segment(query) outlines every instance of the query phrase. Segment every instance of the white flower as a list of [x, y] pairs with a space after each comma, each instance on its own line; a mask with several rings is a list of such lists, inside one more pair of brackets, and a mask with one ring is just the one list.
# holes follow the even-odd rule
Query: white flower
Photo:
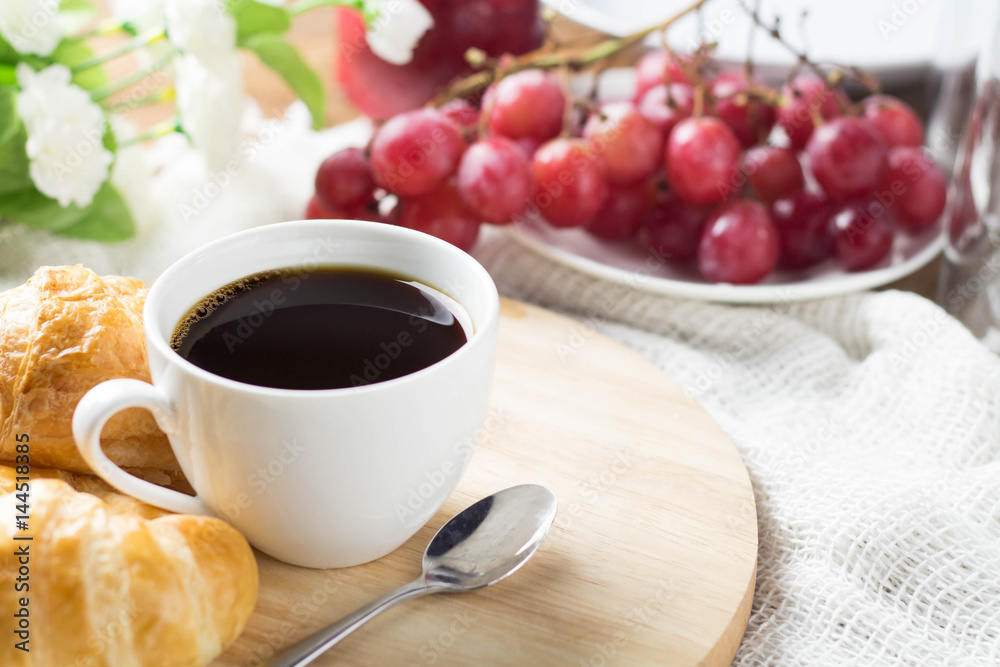
[[18, 111], [28, 134], [26, 151], [30, 161], [29, 173], [37, 189], [64, 207], [72, 203], [86, 208], [108, 177], [109, 168], [114, 158], [113, 154], [104, 148], [105, 120], [102, 110], [85, 91], [72, 83], [70, 70], [63, 65], [53, 65], [37, 73], [23, 61], [17, 65], [17, 76], [21, 91], [18, 100]]
[[387, 62], [398, 65], [404, 65], [412, 60], [414, 49], [422, 37], [434, 24], [434, 19], [428, 10], [416, 0], [388, 0], [379, 6], [379, 13], [369, 26], [366, 33], [366, 40], [373, 53]]
[[111, 0], [111, 9], [114, 16], [119, 22], [132, 24], [138, 33], [142, 33], [155, 29], [163, 29], [165, 25], [165, 0]]
[[184, 52], [196, 56], [209, 66], [216, 61], [226, 59], [235, 49], [237, 29], [235, 19], [222, 8], [225, 3], [216, 0], [166, 0], [166, 12], [167, 34], [170, 41]]
[[50, 56], [62, 39], [63, 33], [62, 23], [58, 13], [60, 0], [0, 0], [0, 34], [18, 53]]
[[233, 157], [242, 137], [240, 127], [245, 101], [241, 65], [237, 54], [229, 53], [227, 57], [214, 61], [209, 67], [200, 59], [190, 54], [181, 55], [174, 59], [176, 74], [176, 104], [182, 127], [194, 146], [204, 154], [210, 169], [220, 169]]

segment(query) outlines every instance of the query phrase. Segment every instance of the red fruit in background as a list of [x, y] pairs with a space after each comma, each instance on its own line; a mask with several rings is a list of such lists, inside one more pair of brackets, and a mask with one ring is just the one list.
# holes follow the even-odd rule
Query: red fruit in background
[[479, 234], [480, 222], [463, 204], [456, 188], [452, 183], [446, 183], [439, 188], [423, 196], [414, 198], [401, 198], [395, 210], [395, 224], [429, 234], [446, 241], [468, 252], [474, 244]]
[[543, 142], [558, 135], [562, 128], [566, 99], [558, 80], [551, 74], [538, 70], [525, 70], [504, 78], [494, 87], [488, 99], [484, 101], [484, 111], [489, 114], [488, 126], [490, 133], [507, 137], [515, 140], [525, 138]]
[[871, 268], [888, 255], [892, 246], [894, 233], [890, 215], [884, 206], [876, 201], [869, 199], [846, 204], [835, 210], [831, 218], [831, 227], [834, 255], [847, 271], [856, 271]]
[[460, 163], [457, 176], [457, 187], [462, 200], [471, 213], [487, 223], [500, 224], [511, 222], [513, 218], [524, 211], [535, 188], [529, 160], [518, 146], [510, 140], [502, 137], [490, 137], [472, 144], [466, 151]]
[[362, 149], [355, 147], [349, 147], [336, 152], [321, 163], [315, 178], [316, 194], [327, 208], [350, 208], [361, 204], [370, 199], [375, 188], [375, 184], [370, 162]]
[[923, 142], [924, 127], [916, 113], [912, 108], [900, 99], [886, 95], [873, 95], [864, 99], [862, 103], [863, 109], [862, 116], [872, 127], [878, 131], [883, 142], [887, 147], [900, 146], [920, 146]]
[[879, 135], [864, 120], [853, 117], [839, 117], [815, 129], [807, 147], [811, 172], [819, 184], [831, 199], [840, 201], [869, 196], [886, 186], [889, 171], [888, 152]]
[[817, 113], [826, 120], [840, 116], [843, 108], [847, 106], [848, 100], [843, 91], [829, 87], [823, 80], [813, 74], [796, 76], [791, 82], [784, 85], [781, 90], [781, 97], [777, 110], [777, 120], [789, 138], [793, 149], [802, 150], [808, 142], [814, 130], [813, 114]]
[[691, 116], [694, 105], [694, 90], [689, 84], [677, 83], [672, 83], [669, 87], [662, 84], [649, 89], [640, 99], [638, 105], [639, 112], [648, 120], [660, 129], [666, 140], [678, 122], [683, 119]]
[[802, 189], [805, 184], [804, 175], [799, 161], [793, 150], [787, 148], [768, 146], [760, 146], [749, 149], [744, 155], [741, 168], [758, 197], [765, 203], [769, 204], [777, 199], [790, 195]]
[[315, 194], [309, 201], [305, 213], [305, 218], [310, 220], [317, 219], [341, 219], [342, 217], [337, 211], [327, 208]]
[[942, 170], [921, 148], [905, 146], [889, 149], [889, 186], [887, 191], [878, 194], [884, 205], [886, 199], [894, 198], [890, 205], [897, 226], [911, 233], [918, 233], [933, 226], [942, 215], [947, 201], [947, 180]]
[[436, 188], [455, 171], [465, 145], [460, 133], [455, 125], [441, 114], [431, 109], [422, 109], [404, 113], [394, 117], [381, 126], [376, 133], [371, 148], [371, 163], [376, 182], [385, 189], [401, 196], [420, 196]]
[[384, 222], [383, 217], [379, 214], [377, 203], [373, 199], [348, 209], [329, 208], [324, 205], [318, 196], [314, 195], [309, 201], [305, 214], [305, 219], [335, 219], [362, 220], [374, 222]]
[[737, 284], [752, 284], [758, 282], [770, 273], [776, 265], [779, 254], [779, 243], [778, 234], [764, 206], [757, 201], [739, 200], [722, 206], [707, 220], [698, 247], [698, 266], [703, 276], [710, 281]]
[[422, 106], [453, 78], [469, 69], [463, 55], [474, 45], [493, 57], [505, 53], [521, 54], [539, 47], [544, 39], [544, 25], [539, 16], [538, 0], [422, 0], [434, 18], [434, 25], [421, 39], [414, 52], [412, 61], [405, 65], [392, 65], [373, 54], [367, 45], [363, 21], [359, 12], [352, 9], [341, 9], [337, 14], [339, 48], [335, 64], [336, 77], [348, 98], [365, 114], [375, 118], [387, 118], [401, 112]]
[[703, 117], [684, 119], [676, 125], [667, 143], [665, 160], [667, 181], [682, 200], [697, 205], [706, 205], [721, 202], [734, 192], [738, 183], [738, 171], [740, 155], [740, 144], [728, 126], [716, 118]]
[[608, 180], [613, 183], [628, 184], [643, 180], [649, 176], [658, 168], [663, 156], [664, 137], [660, 130], [639, 113], [631, 102], [617, 102], [603, 105], [598, 113], [591, 115], [583, 128], [583, 136], [587, 139], [593, 153], [602, 159]]
[[652, 178], [636, 183], [624, 185], [612, 183], [602, 206], [591, 222], [586, 227], [587, 231], [595, 236], [604, 240], [621, 240], [633, 237], [642, 225], [645, 216], [653, 205], [656, 193], [656, 183]]
[[476, 127], [479, 119], [479, 110], [474, 107], [471, 103], [464, 99], [456, 99], [450, 101], [438, 108], [438, 112], [454, 123], [461, 129], [471, 129]]
[[[766, 139], [775, 122], [776, 114], [774, 106], [751, 95], [751, 86], [743, 72], [732, 71], [719, 74], [712, 82], [709, 89], [714, 101], [712, 113], [731, 128], [743, 147], [750, 147]], [[759, 91], [761, 86], [755, 82], [753, 88]]]
[[798, 191], [790, 196], [775, 201], [771, 207], [771, 218], [779, 234], [780, 256], [779, 263], [785, 267], [795, 269], [811, 266], [829, 257], [832, 251], [832, 242], [830, 221], [835, 209], [828, 201], [818, 195], [803, 191]]
[[603, 204], [608, 192], [608, 183], [598, 158], [592, 154], [587, 143], [580, 139], [554, 139], [541, 146], [532, 157], [532, 171], [535, 184], [534, 203], [548, 222], [557, 227], [568, 227], [585, 226], [593, 220]]
[[643, 241], [657, 256], [672, 262], [686, 262], [695, 258], [704, 225], [708, 215], [705, 209], [688, 204], [669, 191], [659, 193], [653, 207], [645, 217], [641, 234]]
[[666, 83], [669, 74], [670, 83], [678, 83], [691, 84], [691, 81], [679, 63], [684, 61], [684, 56], [678, 56], [678, 61], [672, 59], [669, 53], [665, 50], [658, 50], [647, 53], [635, 64], [636, 82], [636, 100], [641, 100], [647, 91], [658, 85]]

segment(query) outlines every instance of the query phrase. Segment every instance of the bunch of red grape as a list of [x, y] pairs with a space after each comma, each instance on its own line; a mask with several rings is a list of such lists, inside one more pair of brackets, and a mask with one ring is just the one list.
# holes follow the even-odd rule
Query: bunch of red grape
[[[580, 227], [608, 242], [634, 239], [668, 262], [694, 262], [706, 280], [739, 284], [757, 283], [778, 266], [799, 270], [833, 257], [848, 271], [871, 269], [889, 254], [895, 233], [919, 233], [936, 224], [946, 202], [946, 181], [941, 169], [922, 151], [923, 126], [913, 110], [898, 98], [872, 94], [853, 105], [842, 90], [814, 74], [800, 74], [776, 91], [741, 71], [724, 71], [708, 78], [694, 59], [656, 50], [636, 64], [636, 97], [594, 105], [571, 101], [555, 75], [539, 70], [524, 70], [505, 77], [485, 92], [479, 109], [462, 99], [438, 108], [403, 112], [379, 127], [367, 151], [350, 147], [328, 158], [319, 169], [309, 217], [342, 217], [381, 220], [430, 233], [469, 250], [483, 222], [500, 225], [538, 216], [557, 228]], [[390, 212], [378, 203], [388, 193], [399, 199]]]

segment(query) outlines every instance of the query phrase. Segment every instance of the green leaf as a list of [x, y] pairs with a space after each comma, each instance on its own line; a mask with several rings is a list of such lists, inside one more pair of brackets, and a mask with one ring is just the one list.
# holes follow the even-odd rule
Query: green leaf
[[316, 71], [308, 65], [297, 50], [289, 43], [276, 34], [260, 34], [249, 40], [245, 47], [257, 54], [261, 62], [281, 76], [289, 86], [307, 106], [312, 116], [313, 128], [317, 130], [321, 129], [325, 122], [326, 95], [323, 83]]
[[[11, 113], [0, 128], [0, 136], [3, 140], [0, 144], [0, 196], [20, 192], [34, 187], [29, 174], [29, 161], [26, 151], [27, 135], [22, 123], [16, 115]], [[15, 103], [16, 97], [10, 93], [8, 87], [4, 87], [4, 91], [0, 98], [0, 113], [7, 117], [9, 113], [3, 109], [11, 109]], [[4, 210], [0, 209], [1, 216]]]
[[0, 217], [8, 218], [33, 227], [54, 231], [70, 227], [81, 221], [85, 215], [85, 210], [73, 205], [66, 207], [60, 206], [58, 202], [45, 196], [32, 186], [30, 189], [14, 192], [0, 197]]
[[[11, 85], [0, 85], [0, 147], [14, 139], [22, 131], [23, 127], [17, 112], [17, 103], [18, 89]], [[0, 169], [4, 165], [0, 164]]]
[[7, 41], [0, 37], [0, 63], [10, 65], [16, 65], [20, 59], [19, 55]]
[[248, 40], [258, 35], [267, 34], [284, 34], [291, 26], [291, 21], [288, 11], [281, 7], [271, 5], [254, 0], [236, 0], [228, 6], [237, 23], [237, 43], [241, 46], [245, 46]]
[[95, 196], [91, 205], [85, 209], [83, 217], [73, 225], [58, 229], [58, 234], [70, 237], [105, 242], [123, 241], [133, 236], [135, 232], [134, 220], [131, 213], [122, 197], [110, 183], [106, 182]]
[[[75, 65], [84, 61], [94, 56], [94, 52], [83, 39], [67, 39], [60, 43], [51, 56], [53, 62], [65, 65], [71, 68]], [[89, 92], [108, 83], [109, 78], [101, 66], [94, 66], [73, 74], [72, 82]]]

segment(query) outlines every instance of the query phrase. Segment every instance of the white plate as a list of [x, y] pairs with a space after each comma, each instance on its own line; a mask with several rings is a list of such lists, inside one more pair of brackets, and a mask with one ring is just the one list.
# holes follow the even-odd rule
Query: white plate
[[711, 284], [701, 278], [693, 265], [673, 265], [658, 258], [635, 241], [608, 243], [597, 239], [581, 229], [556, 229], [538, 220], [505, 229], [506, 233], [527, 248], [552, 260], [594, 276], [653, 293], [700, 300], [741, 304], [789, 302], [822, 298], [856, 292], [885, 285], [912, 273], [929, 263], [943, 248], [945, 239], [940, 230], [940, 224], [918, 236], [897, 234], [890, 256], [872, 270], [850, 273], [839, 268], [832, 259], [808, 269], [796, 271], [777, 270], [757, 285]]
[[[953, 29], [962, 33], [963, 62], [972, 59], [986, 35], [976, 26], [991, 25], [992, 3], [973, 1], [967, 7], [960, 7], [970, 0], [806, 0], [760, 0], [760, 13], [765, 22], [781, 15], [783, 37], [800, 50], [804, 49], [814, 62], [859, 66], [878, 75], [885, 85], [904, 85], [920, 83], [938, 54], [941, 43], [941, 26], [947, 22], [958, 23]], [[689, 51], [701, 41], [717, 42], [716, 57], [723, 62], [742, 63], [746, 58], [752, 21], [736, 0], [713, 0], [703, 7], [700, 24], [697, 14], [687, 15], [671, 27], [668, 35], [672, 47], [680, 51]], [[623, 36], [663, 22], [691, 4], [690, 0], [544, 0], [544, 4], [581, 24], [612, 35]], [[753, 58], [763, 76], [776, 79], [797, 62], [795, 57], [761, 28], [755, 28]], [[754, 6], [754, 0], [742, 0], [748, 6]]]

